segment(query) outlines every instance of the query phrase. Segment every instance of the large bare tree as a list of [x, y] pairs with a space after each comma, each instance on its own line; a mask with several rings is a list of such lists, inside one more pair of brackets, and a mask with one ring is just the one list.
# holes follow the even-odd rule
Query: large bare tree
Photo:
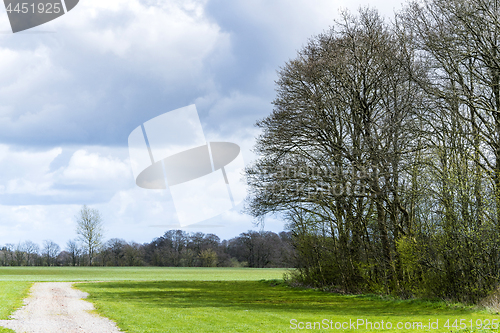
[[[390, 290], [398, 287], [398, 256], [395, 252], [395, 244], [402, 235], [411, 233], [411, 211], [401, 194], [401, 181], [408, 174], [410, 157], [417, 150], [418, 88], [408, 74], [413, 59], [400, 46], [401, 42], [373, 9], [362, 9], [357, 17], [345, 12], [335, 29], [315, 37], [299, 52], [297, 58], [290, 61], [280, 70], [274, 112], [257, 124], [264, 132], [257, 140], [256, 152], [261, 158], [246, 171], [251, 193], [248, 210], [254, 216], [261, 217], [269, 213], [284, 213], [291, 222], [292, 230], [306, 242], [310, 240], [308, 234], [313, 233], [331, 238], [323, 245], [311, 240], [311, 247], [302, 247], [311, 252], [304, 257], [313, 258], [318, 280], [321, 284], [334, 280], [344, 288], [355, 290], [363, 283], [383, 284]], [[327, 260], [317, 253], [329, 253]], [[364, 271], [360, 270], [361, 265], [370, 268]], [[328, 251], [313, 250], [317, 246]]]
[[104, 235], [103, 224], [102, 218], [100, 212], [96, 209], [89, 208], [85, 204], [76, 217], [77, 227], [77, 233], [82, 244], [88, 255], [89, 265], [92, 265], [96, 254], [102, 244]]
[[423, 0], [409, 3], [391, 25], [385, 24], [374, 9], [361, 9], [356, 17], [346, 12], [330, 31], [314, 37], [279, 71], [273, 113], [256, 124], [262, 129], [255, 151], [260, 158], [246, 170], [250, 193], [247, 207], [250, 214], [259, 218], [269, 214], [280, 214], [288, 220], [298, 255], [298, 279], [307, 284], [334, 285], [344, 290], [382, 290], [403, 295], [422, 295], [477, 301], [500, 283], [500, 177], [500, 0]]

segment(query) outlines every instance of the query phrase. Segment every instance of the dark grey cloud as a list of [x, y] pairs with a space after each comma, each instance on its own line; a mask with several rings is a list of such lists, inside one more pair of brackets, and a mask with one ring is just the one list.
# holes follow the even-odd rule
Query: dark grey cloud
[[[4, 36], [0, 54], [12, 55], [0, 67], [0, 71], [8, 73], [0, 79], [0, 143], [28, 146], [49, 146], [75, 144], [98, 145], [126, 145], [126, 140], [131, 130], [144, 121], [168, 111], [191, 103], [196, 98], [205, 93], [211, 78], [204, 74], [204, 61], [217, 46], [219, 35], [216, 25], [188, 15], [182, 10], [176, 12], [174, 8], [156, 7], [157, 13], [152, 15], [145, 6], [139, 13], [126, 6], [110, 9], [79, 5], [80, 15], [87, 10], [94, 10], [95, 14], [82, 19], [87, 25], [83, 30], [76, 15], [55, 25], [57, 34], [32, 34]], [[170, 19], [170, 23], [181, 30], [168, 29], [168, 21], [162, 24], [162, 19]]]
[[296, 50], [306, 43], [308, 38], [329, 27], [343, 2], [294, 0], [256, 1], [250, 0], [228, 1], [219, 0], [179, 2], [137, 1], [100, 3], [95, 0], [80, 3], [74, 10], [50, 24], [44, 25], [44, 29], [52, 29], [57, 33], [1, 35], [0, 92], [0, 143], [44, 147], [59, 145], [104, 145], [125, 146], [129, 134], [137, 125], [165, 112], [196, 102], [202, 122], [208, 131], [230, 134], [252, 127], [256, 120], [266, 116], [271, 110], [277, 69], [296, 54]]

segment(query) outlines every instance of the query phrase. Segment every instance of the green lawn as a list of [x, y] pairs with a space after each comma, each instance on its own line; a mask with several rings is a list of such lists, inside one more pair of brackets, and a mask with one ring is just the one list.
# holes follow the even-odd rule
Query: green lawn
[[282, 269], [263, 269], [241, 268], [175, 268], [153, 267], [0, 267], [0, 281], [24, 281], [35, 282], [74, 281], [150, 281], [173, 280], [200, 281], [229, 280], [235, 281], [246, 280], [275, 279], [281, 279], [286, 270]]
[[[27, 296], [32, 283], [28, 282], [0, 282], [0, 319], [4, 320], [8, 318], [11, 313], [17, 308], [21, 307], [23, 304], [23, 299]], [[14, 331], [0, 327], [0, 333], [8, 332], [12, 332]]]
[[[366, 332], [380, 331], [373, 328], [376, 322], [390, 322], [395, 327], [400, 322], [404, 323], [409, 322], [415, 328], [398, 330], [383, 330], [402, 332], [457, 332], [452, 326], [455, 319], [463, 319], [469, 326], [472, 319], [474, 329], [478, 320], [500, 319], [500, 316], [476, 311], [462, 307], [453, 308], [441, 302], [405, 301], [389, 301], [376, 296], [344, 296], [306, 289], [296, 289], [261, 281], [178, 281], [134, 282], [125, 282], [77, 284], [77, 288], [90, 293], [89, 300], [95, 304], [98, 312], [117, 322], [118, 326], [128, 332], [279, 332], [310, 331], [298, 329], [301, 321], [306, 329], [307, 322], [319, 322], [318, 329], [325, 319], [333, 329], [323, 330], [317, 329], [313, 331]], [[354, 330], [335, 329], [335, 324], [359, 320], [372, 322], [372, 328], [362, 325]], [[417, 329], [417, 321], [429, 327], [429, 320], [434, 324], [437, 320], [439, 329]], [[448, 319], [450, 328], [446, 329], [444, 325]], [[489, 329], [484, 332], [498, 331]]]

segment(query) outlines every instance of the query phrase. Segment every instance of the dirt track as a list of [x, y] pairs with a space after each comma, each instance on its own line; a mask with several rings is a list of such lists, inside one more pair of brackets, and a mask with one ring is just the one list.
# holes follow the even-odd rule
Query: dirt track
[[87, 294], [72, 288], [72, 283], [62, 282], [46, 282], [42, 283], [35, 283], [32, 288], [30, 296], [25, 301], [25, 305], [11, 316], [13, 320], [0, 320], [0, 326], [12, 329], [18, 333], [24, 332], [37, 333], [56, 333], [60, 332], [65, 333], [111, 333], [120, 332], [115, 323], [108, 319], [88, 312], [94, 309], [92, 304], [81, 299], [87, 297]]

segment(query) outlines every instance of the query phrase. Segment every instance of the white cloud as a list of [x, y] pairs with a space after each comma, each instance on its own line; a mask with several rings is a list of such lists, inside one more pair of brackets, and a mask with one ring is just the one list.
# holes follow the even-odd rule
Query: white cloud
[[84, 185], [97, 188], [104, 187], [108, 187], [113, 184], [122, 184], [129, 181], [131, 177], [131, 170], [128, 161], [124, 161], [112, 156], [102, 156], [97, 153], [91, 153], [85, 149], [79, 149], [74, 153], [69, 162], [69, 165], [61, 171], [57, 181], [69, 185]]
[[214, 51], [219, 43], [225, 44], [228, 35], [221, 32], [217, 24], [208, 20], [205, 16], [204, 9], [204, 1], [171, 1], [157, 2], [153, 5], [143, 1], [134, 0], [124, 1], [112, 1], [90, 0], [81, 3], [78, 8], [78, 15], [57, 21], [57, 30], [67, 29], [72, 32], [74, 40], [87, 52], [96, 52], [103, 56], [112, 55], [124, 61], [128, 70], [141, 74], [160, 75], [167, 83], [172, 83], [177, 80], [184, 81], [197, 76], [200, 80], [203, 70], [203, 62], [210, 53]]
[[52, 174], [49, 172], [50, 164], [61, 152], [61, 148], [54, 148], [47, 151], [43, 151], [39, 152], [16, 150], [6, 145], [0, 145], [0, 194], [17, 194], [44, 193], [49, 190], [52, 184]]
[[0, 205], [0, 244], [12, 243], [16, 244], [27, 240], [31, 240], [41, 245], [44, 239], [52, 239], [63, 248], [68, 240], [76, 237], [74, 217], [79, 209], [79, 206], [59, 205], [53, 205], [49, 206], [41, 205], [19, 206], [6, 206]]
[[0, 195], [17, 194], [24, 194], [31, 197], [39, 197], [38, 202], [42, 203], [45, 197], [54, 195], [65, 196], [71, 195], [77, 198], [79, 194], [91, 192], [98, 194], [103, 191], [112, 192], [133, 186], [133, 179], [129, 163], [124, 149], [120, 148], [111, 150], [98, 147], [83, 147], [72, 152], [68, 163], [59, 167], [55, 170], [51, 170], [51, 166], [54, 161], [64, 151], [61, 147], [40, 151], [23, 150], [19, 148], [15, 149], [6, 145], [0, 145]]

